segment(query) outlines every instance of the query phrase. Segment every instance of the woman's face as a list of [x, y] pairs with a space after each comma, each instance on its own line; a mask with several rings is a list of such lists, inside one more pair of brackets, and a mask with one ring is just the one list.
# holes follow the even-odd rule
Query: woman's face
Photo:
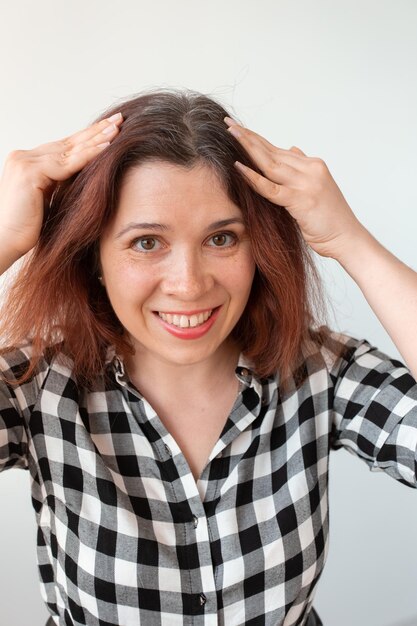
[[123, 181], [116, 215], [103, 234], [100, 244], [100, 260], [104, 285], [114, 311], [132, 340], [137, 355], [179, 365], [193, 364], [218, 357], [226, 339], [241, 316], [249, 297], [255, 269], [249, 238], [244, 225], [240, 209], [230, 200], [213, 171], [208, 166], [200, 165], [189, 170], [163, 161], [146, 163], [129, 170]]

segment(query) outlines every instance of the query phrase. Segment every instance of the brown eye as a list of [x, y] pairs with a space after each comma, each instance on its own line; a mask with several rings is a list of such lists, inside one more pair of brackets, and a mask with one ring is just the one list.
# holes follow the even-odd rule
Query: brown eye
[[148, 250], [153, 249], [155, 245], [155, 240], [152, 238], [145, 238], [140, 241], [140, 244], [143, 249]]
[[222, 234], [218, 234], [220, 235], [216, 235], [213, 237], [213, 241], [216, 246], [221, 246], [225, 245], [226, 241], [226, 235]]
[[230, 233], [219, 233], [212, 236], [211, 239], [215, 247], [229, 247], [235, 244], [237, 239], [235, 235]]
[[157, 247], [158, 242], [154, 237], [150, 237], [146, 236], [135, 240], [133, 244], [134, 249], [135, 248], [140, 250], [138, 251], [151, 251], [156, 249]]

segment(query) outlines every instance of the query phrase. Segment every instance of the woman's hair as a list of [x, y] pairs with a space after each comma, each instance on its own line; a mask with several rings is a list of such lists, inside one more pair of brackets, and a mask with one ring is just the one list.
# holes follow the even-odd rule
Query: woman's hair
[[241, 210], [250, 236], [256, 268], [252, 289], [246, 308], [232, 333], [259, 376], [265, 377], [277, 371], [286, 377], [300, 362], [300, 357], [321, 341], [323, 330], [316, 328], [317, 305], [320, 301], [319, 281], [309, 252], [296, 222], [285, 209], [272, 203], [255, 192], [233, 165], [236, 160], [260, 171], [243, 147], [228, 131], [223, 117], [230, 114], [211, 97], [188, 90], [160, 89], [146, 92], [115, 104], [97, 119], [104, 119], [120, 110], [124, 119], [119, 133], [108, 147], [79, 172], [56, 187], [48, 207], [38, 243], [24, 261], [8, 291], [1, 313], [0, 334], [9, 347], [30, 340], [34, 348], [34, 356], [29, 369], [21, 380], [31, 375], [40, 357], [47, 349], [65, 354], [72, 359], [77, 380], [89, 386], [97, 375], [103, 372], [108, 347], [112, 345], [123, 358], [132, 353], [133, 349], [98, 279], [99, 267], [98, 256], [99, 238], [117, 210], [119, 193], [123, 178], [128, 170], [145, 162], [162, 161], [188, 168], [203, 164], [212, 168], [231, 199]]

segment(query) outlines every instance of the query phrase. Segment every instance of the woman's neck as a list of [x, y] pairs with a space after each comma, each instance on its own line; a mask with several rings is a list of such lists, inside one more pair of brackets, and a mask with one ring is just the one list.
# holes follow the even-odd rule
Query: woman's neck
[[139, 391], [146, 397], [154, 396], [155, 392], [163, 397], [173, 393], [180, 394], [186, 391], [188, 395], [192, 389], [197, 394], [210, 395], [218, 386], [234, 379], [234, 374], [240, 352], [239, 347], [231, 341], [222, 345], [215, 354], [201, 362], [186, 364], [179, 364], [161, 359], [156, 355], [141, 351], [139, 347], [133, 356], [128, 359], [125, 364], [130, 379]]

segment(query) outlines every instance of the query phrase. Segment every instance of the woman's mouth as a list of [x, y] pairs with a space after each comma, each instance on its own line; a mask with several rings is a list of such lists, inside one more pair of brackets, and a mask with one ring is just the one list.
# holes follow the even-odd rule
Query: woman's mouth
[[221, 306], [220, 306], [200, 312], [190, 312], [187, 314], [178, 312], [166, 313], [159, 311], [155, 311], [154, 313], [164, 329], [174, 336], [181, 339], [198, 339], [207, 333], [211, 328], [215, 322], [220, 312]]
[[213, 312], [213, 309], [211, 309], [198, 314], [187, 315], [183, 314], [174, 314], [168, 313], [158, 312], [159, 317], [164, 321], [179, 328], [194, 328], [199, 326], [206, 322], [211, 316]]

